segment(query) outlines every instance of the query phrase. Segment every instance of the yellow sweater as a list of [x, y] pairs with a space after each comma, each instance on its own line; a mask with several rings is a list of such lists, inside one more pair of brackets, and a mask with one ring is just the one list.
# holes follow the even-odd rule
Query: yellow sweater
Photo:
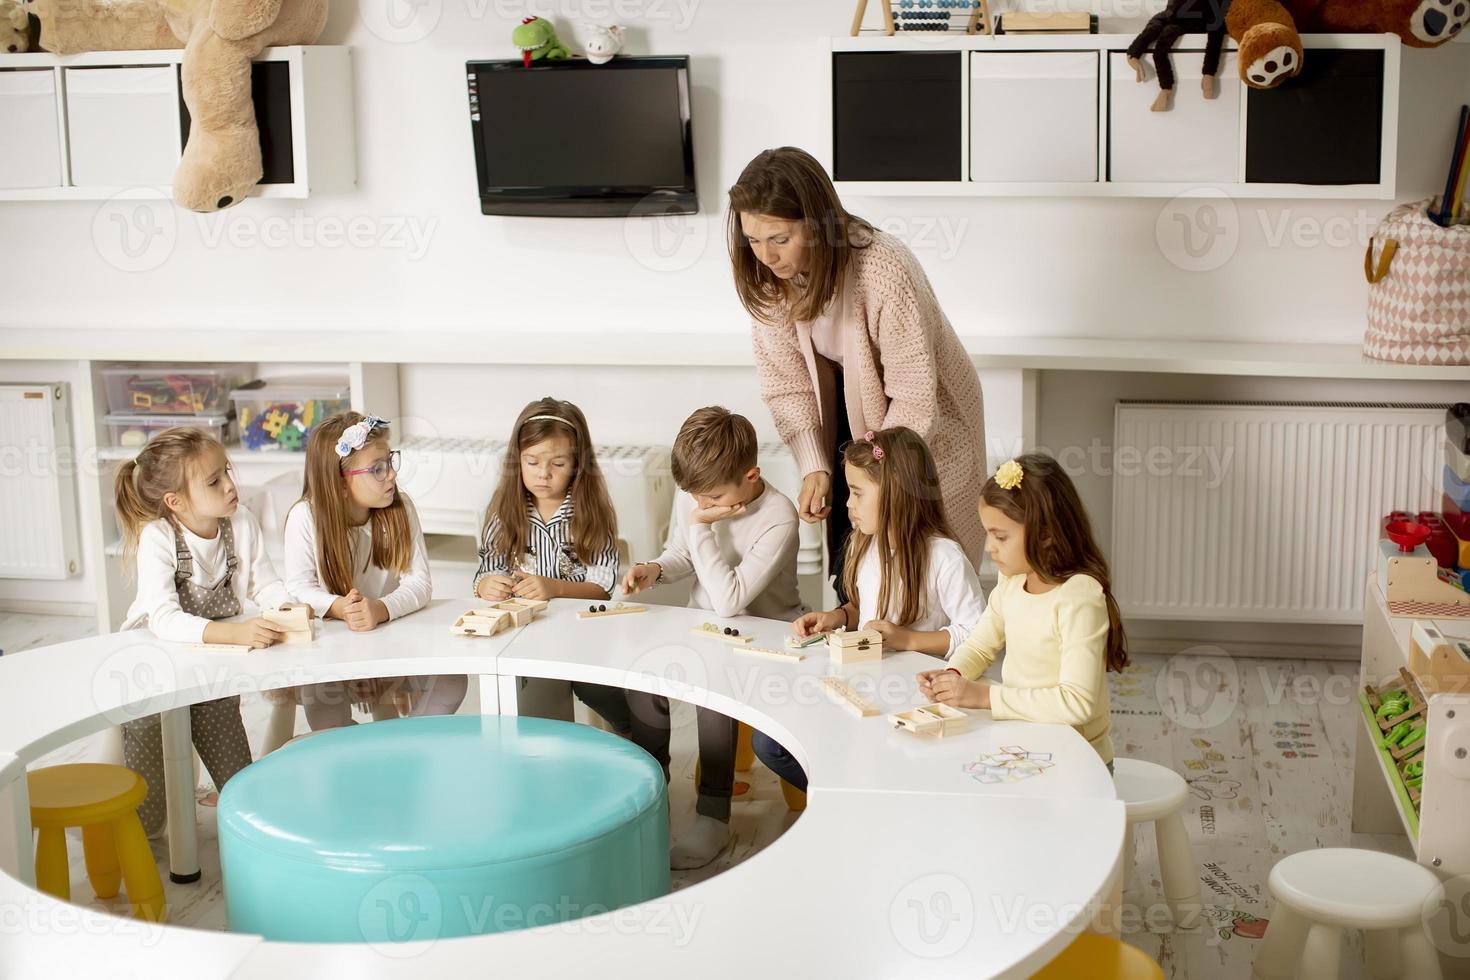
[[1079, 573], [1045, 594], [1034, 595], [1025, 591], [1025, 574], [1010, 576], [1001, 575], [976, 628], [948, 660], [967, 680], [978, 680], [992, 664], [1003, 646], [1006, 650], [1000, 684], [989, 687], [993, 718], [997, 719], [1070, 724], [1096, 749], [1105, 763], [1115, 757], [1110, 735], [1109, 702], [1105, 676], [1109, 618], [1102, 587], [1093, 577]]

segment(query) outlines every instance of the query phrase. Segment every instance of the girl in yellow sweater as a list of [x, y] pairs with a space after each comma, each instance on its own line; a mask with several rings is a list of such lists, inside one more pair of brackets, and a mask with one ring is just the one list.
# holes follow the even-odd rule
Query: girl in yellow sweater
[[[983, 487], [979, 515], [987, 535], [986, 548], [1000, 575], [976, 629], [949, 657], [950, 668], [918, 674], [920, 692], [932, 700], [957, 706], [990, 709], [995, 719], [1069, 724], [1087, 739], [1111, 770], [1113, 758], [1105, 671], [1121, 671], [1128, 663], [1126, 640], [1117, 605], [1111, 593], [1107, 564], [1093, 538], [1090, 523], [1072, 482], [1052, 457], [1036, 452], [1005, 463]], [[979, 680], [1003, 647], [1007, 650], [999, 684], [985, 684]]]

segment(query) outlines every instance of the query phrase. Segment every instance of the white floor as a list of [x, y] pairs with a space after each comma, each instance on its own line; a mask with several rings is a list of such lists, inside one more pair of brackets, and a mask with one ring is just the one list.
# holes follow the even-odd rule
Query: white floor
[[[1149, 929], [1162, 905], [1153, 834], [1139, 832], [1137, 872], [1127, 895], [1123, 938], [1157, 957], [1171, 980], [1248, 980], [1251, 958], [1271, 909], [1265, 881], [1273, 862], [1293, 852], [1327, 846], [1367, 847], [1412, 856], [1404, 837], [1353, 834], [1350, 829], [1357, 664], [1301, 660], [1236, 660], [1238, 684], [1221, 683], [1226, 699], [1215, 711], [1164, 712], [1159, 695], [1182, 663], [1143, 655], [1122, 675], [1110, 675], [1115, 740], [1119, 754], [1166, 764], [1187, 776], [1193, 792], [1186, 819], [1207, 905], [1208, 928], [1185, 934]], [[735, 840], [730, 849], [705, 870], [674, 873], [676, 890], [719, 873], [763, 849], [798, 818], [786, 811], [775, 777], [759, 765], [737, 777], [749, 789], [737, 797], [731, 822]], [[202, 881], [181, 887], [165, 881], [171, 923], [225, 929], [213, 808], [200, 806]], [[92, 620], [0, 614], [0, 649], [7, 655], [92, 633]], [[671, 798], [674, 835], [693, 818], [693, 710], [676, 706]], [[102, 902], [93, 897], [85, 877], [78, 836], [71, 840], [74, 900], [126, 913], [125, 899]], [[114, 742], [101, 735], [54, 752], [44, 763], [107, 758]], [[260, 697], [241, 699], [247, 729], [257, 750], [269, 711]], [[1356, 936], [1348, 935], [1343, 978], [1366, 977]], [[163, 842], [154, 847], [163, 868]]]

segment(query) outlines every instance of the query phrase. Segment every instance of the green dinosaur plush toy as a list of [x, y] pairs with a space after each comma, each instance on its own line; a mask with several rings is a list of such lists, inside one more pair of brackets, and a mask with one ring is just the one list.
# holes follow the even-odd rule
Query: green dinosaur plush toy
[[523, 52], [523, 65], [528, 66], [532, 60], [569, 58], [571, 54], [568, 48], [560, 42], [551, 23], [537, 16], [526, 17], [513, 31], [512, 42]]

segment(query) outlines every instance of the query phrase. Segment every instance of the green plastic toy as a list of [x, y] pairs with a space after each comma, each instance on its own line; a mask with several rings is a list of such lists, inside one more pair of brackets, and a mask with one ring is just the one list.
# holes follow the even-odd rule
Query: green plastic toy
[[523, 65], [528, 67], [533, 60], [571, 58], [571, 51], [560, 42], [551, 23], [543, 18], [533, 16], [525, 18], [513, 31], [512, 41], [523, 53]]

